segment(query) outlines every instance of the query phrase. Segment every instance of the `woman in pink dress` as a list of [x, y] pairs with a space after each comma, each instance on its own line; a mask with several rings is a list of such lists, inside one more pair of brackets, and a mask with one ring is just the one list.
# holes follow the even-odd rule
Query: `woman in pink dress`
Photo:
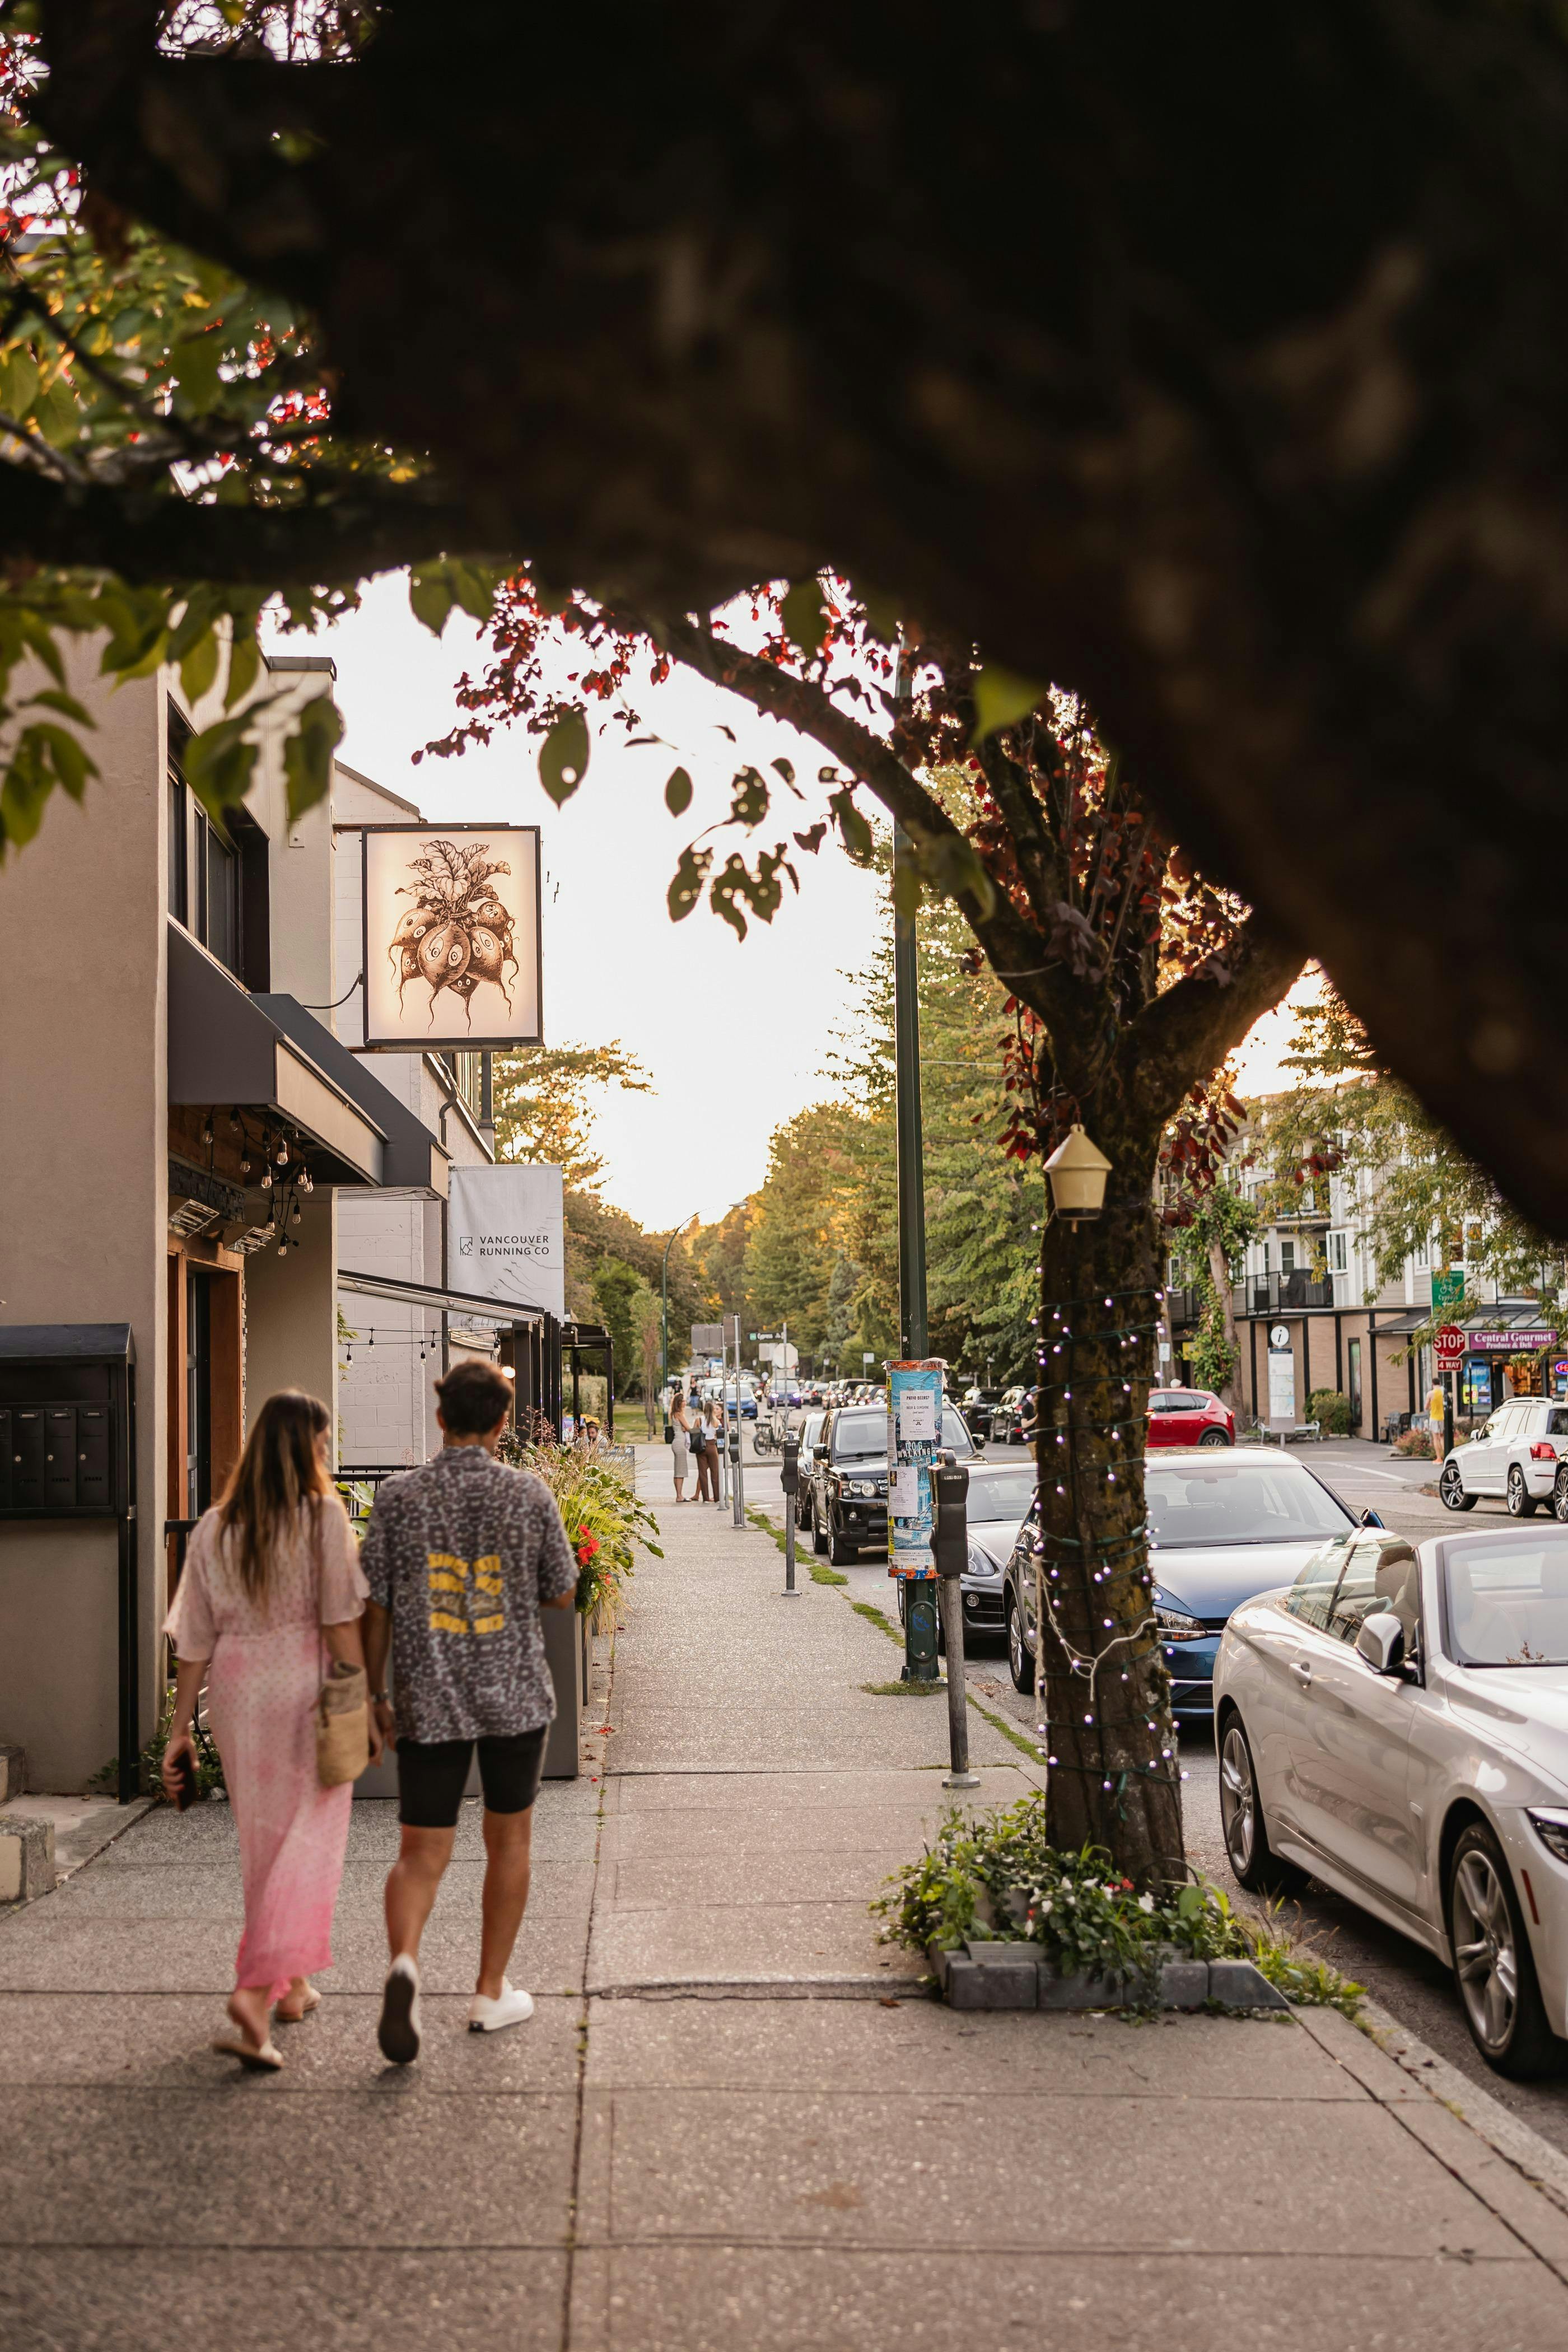
[[[238, 1832], [246, 1920], [228, 2011], [235, 2032], [214, 2044], [255, 2069], [280, 2066], [268, 2021], [296, 2023], [320, 2002], [310, 1975], [331, 1963], [331, 1927], [344, 1860], [353, 1785], [321, 1788], [317, 1774], [313, 1713], [329, 1657], [363, 1666], [360, 1618], [368, 1589], [346, 1513], [331, 1486], [327, 1462], [330, 1422], [322, 1403], [298, 1391], [281, 1391], [264, 1403], [224, 1496], [196, 1527], [165, 1632], [175, 1643], [178, 1665], [174, 1722], [163, 1759], [164, 1786], [174, 1797], [181, 1758], [194, 1755], [191, 1722], [203, 1682]], [[373, 1755], [382, 1744], [373, 1727]]]

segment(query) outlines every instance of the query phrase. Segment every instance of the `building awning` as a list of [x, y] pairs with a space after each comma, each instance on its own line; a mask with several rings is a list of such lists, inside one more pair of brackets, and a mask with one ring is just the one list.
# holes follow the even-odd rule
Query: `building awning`
[[432, 1131], [347, 1047], [291, 995], [262, 992], [250, 999], [328, 1079], [362, 1110], [385, 1139], [381, 1181], [385, 1189], [418, 1192], [444, 1201], [448, 1193], [448, 1156]]
[[302, 1130], [339, 1164], [314, 1171], [327, 1184], [370, 1184], [445, 1200], [448, 1188], [448, 1155], [432, 1131], [307, 1008], [288, 993], [250, 993], [182, 929], [171, 924], [169, 934], [169, 1098], [171, 1103], [208, 1106], [223, 1104], [270, 1111]]
[[341, 1269], [337, 1276], [337, 1287], [342, 1291], [416, 1306], [431, 1312], [460, 1315], [468, 1318], [479, 1318], [507, 1325], [542, 1322], [545, 1310], [437, 1286]]

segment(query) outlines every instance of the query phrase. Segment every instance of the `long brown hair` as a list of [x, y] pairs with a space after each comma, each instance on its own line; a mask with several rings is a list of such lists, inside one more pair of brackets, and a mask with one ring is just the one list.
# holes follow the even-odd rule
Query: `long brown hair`
[[332, 1489], [317, 1451], [317, 1438], [331, 1426], [328, 1410], [320, 1401], [294, 1389], [270, 1395], [258, 1414], [242, 1454], [219, 1501], [220, 1530], [238, 1529], [238, 1570], [242, 1587], [254, 1599], [267, 1591], [272, 1556], [279, 1538], [308, 1497], [326, 1497]]

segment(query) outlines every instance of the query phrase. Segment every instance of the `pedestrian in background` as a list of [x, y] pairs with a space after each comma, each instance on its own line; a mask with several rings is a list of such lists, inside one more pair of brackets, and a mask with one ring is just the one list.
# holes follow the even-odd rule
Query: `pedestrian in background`
[[670, 1412], [672, 1433], [672, 1471], [676, 1504], [680, 1504], [687, 1500], [682, 1490], [688, 1472], [691, 1432], [694, 1424], [684, 1396], [678, 1383], [673, 1393]]
[[720, 1398], [710, 1397], [705, 1411], [702, 1438], [709, 1467], [710, 1498], [716, 1503], [720, 1500], [720, 1449], [725, 1440], [725, 1409]]
[[699, 1404], [690, 1440], [694, 1455], [697, 1474], [696, 1501], [700, 1502], [717, 1497], [717, 1453], [710, 1447], [707, 1407]]
[[[360, 1621], [368, 1589], [344, 1507], [333, 1490], [328, 1468], [329, 1415], [321, 1402], [292, 1390], [267, 1399], [221, 1501], [198, 1521], [165, 1627], [178, 1659], [174, 1713], [162, 1768], [165, 1791], [177, 1800], [184, 1759], [194, 1766], [193, 1717], [203, 1682], [238, 1836], [246, 1916], [228, 2013], [234, 2032], [213, 2045], [257, 2071], [281, 2066], [268, 2021], [297, 2023], [320, 2003], [310, 1975], [331, 1964], [331, 1929], [343, 1864], [353, 1794], [352, 1782], [323, 1789], [318, 1778], [315, 1718], [323, 1676], [322, 1651], [350, 1668], [364, 1666]], [[380, 1735], [372, 1727], [372, 1761], [381, 1753]]]
[[[462, 1794], [478, 1748], [486, 1854], [479, 1973], [467, 2018], [469, 2032], [497, 2032], [532, 2016], [533, 1998], [506, 1977], [530, 1891], [532, 1812], [555, 1706], [540, 1611], [574, 1606], [579, 1570], [555, 1500], [541, 1479], [495, 1458], [512, 1410], [510, 1385], [493, 1365], [470, 1358], [436, 1384], [444, 1445], [434, 1460], [382, 1486], [362, 1553], [370, 1592], [365, 1646], [380, 1730], [396, 1742], [401, 1847], [384, 1891], [390, 1963], [377, 2035], [383, 2054], [394, 2064], [409, 2064], [421, 2050], [418, 1959], [421, 1939], [453, 1849]], [[391, 1649], [395, 1702], [383, 1685]]]
[[1431, 1438], [1433, 1458], [1440, 1463], [1445, 1457], [1444, 1433], [1445, 1430], [1445, 1393], [1441, 1381], [1435, 1377], [1427, 1400], [1427, 1414]]

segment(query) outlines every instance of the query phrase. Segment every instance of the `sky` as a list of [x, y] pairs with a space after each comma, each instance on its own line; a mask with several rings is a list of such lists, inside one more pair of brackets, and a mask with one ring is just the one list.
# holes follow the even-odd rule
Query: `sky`
[[[475, 660], [479, 631], [455, 612], [439, 641], [412, 617], [401, 575], [370, 583], [360, 610], [313, 638], [271, 642], [333, 656], [345, 733], [339, 758], [416, 804], [426, 818], [539, 824], [542, 832], [545, 1039], [554, 1045], [620, 1043], [646, 1066], [655, 1090], [603, 1096], [595, 1137], [606, 1160], [604, 1194], [652, 1231], [665, 1232], [695, 1213], [710, 1223], [763, 1181], [773, 1129], [832, 1089], [820, 1075], [849, 1008], [842, 973], [865, 964], [877, 943], [879, 885], [831, 842], [798, 861], [802, 894], [790, 894], [769, 927], [752, 922], [743, 942], [702, 904], [679, 925], [670, 922], [665, 897], [681, 847], [726, 811], [735, 766], [784, 756], [813, 775], [823, 753], [734, 697], [677, 670], [662, 688], [627, 687], [635, 709], [668, 748], [626, 749], [619, 729], [598, 733], [585, 781], [559, 812], [538, 782], [536, 741], [514, 731], [456, 759], [412, 762], [412, 754], [454, 725], [456, 683]], [[692, 807], [678, 821], [663, 804], [664, 780], [679, 762], [697, 787]], [[769, 819], [755, 838], [763, 846], [781, 837]]]
[[[615, 727], [598, 732], [585, 781], [559, 811], [538, 782], [535, 741], [516, 731], [449, 761], [412, 757], [455, 724], [457, 682], [476, 659], [479, 630], [455, 612], [439, 641], [412, 616], [402, 574], [368, 584], [360, 610], [309, 640], [274, 637], [271, 647], [330, 653], [337, 664], [336, 696], [346, 724], [340, 759], [416, 804], [429, 820], [539, 824], [542, 832], [545, 1037], [552, 1045], [621, 1043], [647, 1069], [653, 1091], [603, 1096], [595, 1135], [606, 1161], [603, 1192], [651, 1231], [665, 1232], [696, 1214], [710, 1223], [763, 1181], [773, 1129], [833, 1090], [823, 1073], [838, 1029], [854, 1018], [845, 977], [868, 962], [879, 932], [879, 881], [850, 864], [830, 836], [818, 856], [799, 858], [801, 892], [742, 941], [704, 906], [672, 925], [665, 897], [679, 850], [702, 827], [725, 814], [734, 767], [785, 756], [810, 775], [823, 760], [819, 749], [732, 696], [678, 670], [658, 688], [636, 681], [627, 695], [658, 746], [631, 750]], [[1244, 1091], [1264, 1092], [1281, 1083], [1278, 1057], [1289, 1040], [1289, 1001], [1255, 1028], [1240, 1057]], [[679, 762], [697, 787], [692, 807], [678, 821], [664, 807], [663, 782]], [[771, 819], [755, 838], [764, 846], [780, 837]]]

